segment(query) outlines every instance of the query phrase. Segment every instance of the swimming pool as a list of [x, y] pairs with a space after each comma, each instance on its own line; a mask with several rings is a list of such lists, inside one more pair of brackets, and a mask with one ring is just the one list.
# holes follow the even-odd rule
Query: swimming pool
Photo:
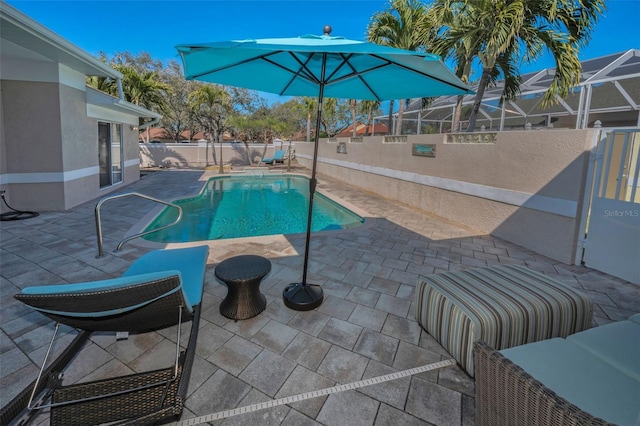
[[[167, 243], [172, 243], [281, 234], [290, 234], [306, 232], [309, 192], [309, 179], [302, 176], [242, 176], [211, 177], [198, 196], [173, 201], [182, 207], [184, 214], [182, 220], [175, 226], [144, 236], [145, 240]], [[362, 224], [365, 219], [317, 192], [314, 197], [313, 216], [311, 231], [315, 231], [350, 228]], [[167, 207], [148, 225], [145, 231], [157, 228], [174, 221], [177, 216], [176, 209]]]

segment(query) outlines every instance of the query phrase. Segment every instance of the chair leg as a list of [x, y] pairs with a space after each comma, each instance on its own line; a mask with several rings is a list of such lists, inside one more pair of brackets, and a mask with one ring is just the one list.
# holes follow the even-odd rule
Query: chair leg
[[181, 352], [180, 347], [182, 331], [182, 320], [183, 312], [178, 312], [177, 342], [176, 340], [177, 369], [173, 366], [168, 366], [163, 369], [89, 382], [79, 383], [59, 388], [53, 395], [53, 405], [50, 418], [52, 425], [77, 426], [102, 423], [135, 425], [163, 423], [181, 414], [186, 393], [183, 389], [187, 387], [189, 379], [185, 372], [190, 373], [192, 360], [188, 357], [195, 349], [199, 312], [199, 304], [194, 309], [194, 315], [190, 319], [192, 323], [187, 350]]
[[32, 392], [27, 405], [27, 410], [34, 410], [45, 407], [40, 405], [34, 407], [32, 404], [41, 379], [49, 356], [56, 336], [59, 329], [60, 324], [58, 321], [55, 326], [53, 334], [46, 353], [40, 369]]
[[[38, 411], [27, 409], [33, 399], [53, 383], [56, 386], [57, 377], [59, 374], [77, 353], [88, 339], [91, 333], [87, 331], [81, 331], [63, 351], [45, 370], [40, 372], [39, 376], [39, 380], [34, 380], [30, 385], [26, 387], [7, 404], [0, 411], [0, 425], [9, 424], [15, 421], [15, 424], [27, 424]], [[50, 389], [41, 399], [46, 400], [53, 389]]]
[[147, 384], [133, 388], [91, 397], [55, 403], [54, 402], [44, 405], [31, 406], [32, 400], [35, 394], [36, 394], [37, 384], [39, 382], [56, 335], [59, 327], [59, 323], [57, 323], [46, 355], [44, 360], [28, 405], [28, 409], [30, 410], [54, 407], [80, 402], [85, 402], [98, 399], [106, 398], [154, 387], [164, 384], [167, 386], [174, 381], [175, 381], [178, 376], [179, 369], [180, 349], [181, 328], [182, 318], [182, 305], [178, 309], [178, 324], [177, 331], [176, 354], [172, 377], [156, 382]]
[[182, 320], [182, 306], [179, 306], [178, 311], [179, 311], [178, 316], [177, 336], [176, 351], [176, 356], [174, 368], [174, 376], [172, 380], [175, 380], [178, 374], [179, 363], [180, 349], [181, 330]]

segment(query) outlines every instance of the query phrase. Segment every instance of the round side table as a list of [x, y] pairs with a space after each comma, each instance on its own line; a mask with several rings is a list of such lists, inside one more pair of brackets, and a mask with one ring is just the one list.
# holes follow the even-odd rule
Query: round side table
[[259, 289], [261, 281], [271, 270], [271, 262], [264, 257], [253, 255], [240, 255], [224, 260], [215, 267], [215, 276], [227, 285], [228, 291], [227, 295], [220, 305], [220, 314], [230, 319], [239, 320], [251, 318], [262, 312], [266, 306], [266, 299]]

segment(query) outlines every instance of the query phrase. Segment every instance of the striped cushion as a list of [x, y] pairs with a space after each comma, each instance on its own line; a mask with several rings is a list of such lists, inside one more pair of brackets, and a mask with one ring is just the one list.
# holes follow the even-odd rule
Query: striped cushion
[[509, 265], [450, 272], [420, 277], [416, 291], [415, 316], [420, 325], [442, 345], [463, 367], [470, 375], [474, 376], [473, 342], [480, 339], [498, 350], [555, 337], [565, 337], [576, 332], [590, 328], [592, 320], [592, 303], [588, 298], [572, 288], [538, 272], [516, 265]]

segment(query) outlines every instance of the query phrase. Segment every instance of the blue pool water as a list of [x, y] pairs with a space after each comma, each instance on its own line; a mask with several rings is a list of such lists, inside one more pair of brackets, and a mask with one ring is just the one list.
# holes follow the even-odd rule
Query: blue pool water
[[[185, 242], [254, 236], [301, 233], [306, 232], [309, 192], [309, 179], [301, 176], [225, 176], [210, 179], [199, 195], [173, 202], [183, 208], [183, 217], [180, 223], [167, 229], [152, 233], [142, 238], [152, 241], [168, 243]], [[349, 228], [363, 223], [363, 218], [316, 192], [314, 199], [312, 226], [312, 231], [316, 231]], [[146, 230], [157, 228], [174, 221], [177, 216], [176, 209], [167, 207], [153, 220]]]

